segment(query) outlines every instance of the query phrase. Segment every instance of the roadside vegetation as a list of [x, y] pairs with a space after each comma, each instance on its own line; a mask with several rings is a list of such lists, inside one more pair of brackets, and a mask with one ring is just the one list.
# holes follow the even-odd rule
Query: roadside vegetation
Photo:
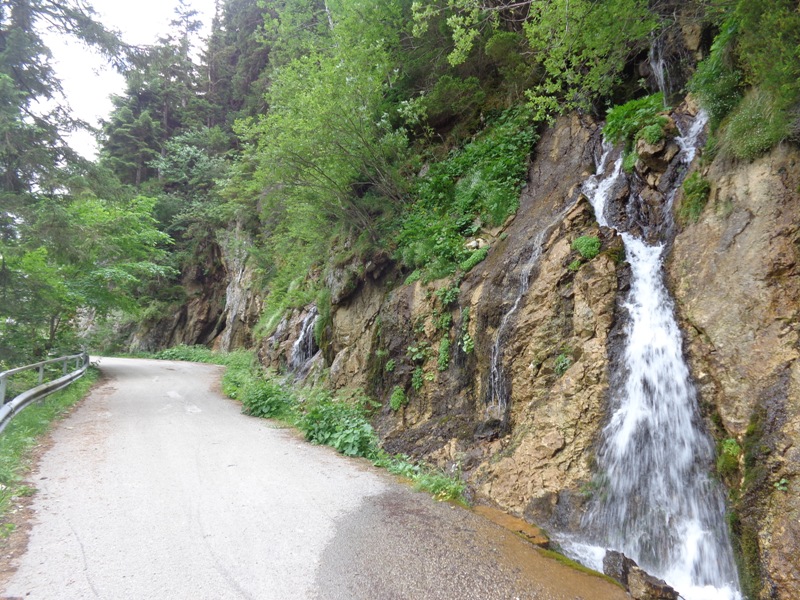
[[346, 456], [366, 458], [376, 465], [409, 480], [417, 489], [431, 493], [438, 500], [466, 504], [465, 485], [457, 475], [451, 475], [404, 455], [390, 455], [381, 448], [378, 437], [370, 422], [370, 416], [381, 406], [360, 392], [339, 396], [321, 387], [296, 387], [277, 374], [268, 372], [258, 365], [252, 352], [217, 353], [202, 347], [179, 346], [156, 354], [155, 358], [170, 360], [183, 360], [224, 365], [227, 367], [222, 379], [222, 389], [226, 395], [241, 402], [243, 413], [257, 418], [271, 418], [297, 429], [312, 443], [331, 446]]
[[91, 387], [99, 377], [99, 371], [90, 367], [85, 375], [63, 390], [50, 395], [40, 402], [30, 405], [11, 421], [0, 436], [0, 537], [6, 537], [14, 528], [8, 517], [9, 511], [13, 509], [15, 499], [35, 493], [35, 489], [25, 483], [25, 478], [32, 465], [33, 452], [54, 421], [63, 416], [72, 406], [85, 397]]

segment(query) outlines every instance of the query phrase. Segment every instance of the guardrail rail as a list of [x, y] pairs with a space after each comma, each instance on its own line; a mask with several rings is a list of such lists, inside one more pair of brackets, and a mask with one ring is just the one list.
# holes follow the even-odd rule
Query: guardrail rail
[[[2, 432], [13, 417], [34, 402], [62, 389], [83, 375], [89, 366], [89, 355], [85, 352], [61, 357], [0, 372], [0, 415], [0, 432]], [[29, 370], [38, 370], [38, 384], [31, 388], [6, 401], [6, 394], [9, 378], [14, 375]], [[44, 382], [45, 367], [58, 363], [62, 363], [62, 376], [51, 381]], [[68, 372], [71, 362], [75, 363], [74, 370]]]

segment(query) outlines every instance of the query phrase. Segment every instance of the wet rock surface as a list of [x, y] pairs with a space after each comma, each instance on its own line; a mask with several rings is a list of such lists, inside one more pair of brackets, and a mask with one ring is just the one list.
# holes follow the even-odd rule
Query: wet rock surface
[[737, 163], [716, 159], [705, 175], [711, 183], [711, 196], [697, 224], [689, 224], [678, 234], [668, 268], [687, 339], [687, 351], [710, 428], [718, 438], [735, 438], [743, 446], [739, 466], [728, 482], [735, 489], [732, 520], [745, 588], [752, 597], [788, 599], [800, 597], [800, 561], [797, 551], [800, 534], [800, 498], [795, 487], [800, 468], [800, 367], [798, 363], [800, 291], [798, 267], [800, 232], [800, 152], [785, 145], [750, 163]]
[[623, 585], [634, 600], [677, 600], [680, 596], [678, 592], [661, 580], [650, 575], [638, 567], [637, 563], [620, 552], [608, 550], [603, 560], [603, 572]]

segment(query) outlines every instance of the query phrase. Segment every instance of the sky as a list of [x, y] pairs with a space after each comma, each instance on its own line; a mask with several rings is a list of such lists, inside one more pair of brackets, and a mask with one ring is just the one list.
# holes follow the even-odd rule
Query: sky
[[[66, 96], [75, 116], [95, 125], [108, 116], [112, 107], [109, 96], [124, 92], [124, 81], [121, 75], [113, 71], [99, 55], [90, 51], [79, 43], [48, 35], [47, 43], [53, 54], [53, 64], [60, 79]], [[140, 45], [151, 44], [168, 31], [178, 0], [88, 0], [106, 26], [120, 31], [125, 42]], [[71, 145], [85, 156], [92, 158], [96, 152], [94, 140], [90, 134], [81, 132], [68, 136]], [[214, 12], [214, 0], [188, 0], [188, 4], [198, 11], [207, 32]]]

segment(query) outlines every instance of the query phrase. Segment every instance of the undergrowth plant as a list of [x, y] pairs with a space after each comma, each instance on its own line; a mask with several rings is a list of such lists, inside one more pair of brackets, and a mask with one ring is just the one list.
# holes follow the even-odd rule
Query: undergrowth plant
[[670, 119], [662, 113], [668, 110], [664, 105], [664, 95], [660, 92], [655, 94], [627, 102], [621, 105], [615, 106], [608, 111], [603, 132], [605, 139], [612, 144], [623, 143], [623, 168], [627, 171], [631, 171], [638, 158], [634, 149], [637, 140], [641, 138], [651, 144], [658, 142], [666, 135], [666, 128]]
[[432, 163], [426, 174], [417, 180], [414, 191], [417, 200], [410, 205], [403, 216], [395, 239], [398, 259], [415, 270], [409, 281], [418, 278], [428, 281], [454, 274], [460, 268], [466, 272], [486, 256], [484, 252], [468, 250], [465, 245], [466, 240], [477, 233], [483, 224], [498, 225], [517, 210], [520, 191], [526, 178], [528, 159], [537, 137], [529, 109], [517, 106], [496, 116], [477, 137], [462, 148], [454, 151], [444, 160]]
[[681, 221], [695, 223], [697, 222], [708, 200], [711, 188], [710, 182], [706, 179], [697, 170], [683, 181], [683, 188], [684, 196], [679, 211], [679, 217]]

